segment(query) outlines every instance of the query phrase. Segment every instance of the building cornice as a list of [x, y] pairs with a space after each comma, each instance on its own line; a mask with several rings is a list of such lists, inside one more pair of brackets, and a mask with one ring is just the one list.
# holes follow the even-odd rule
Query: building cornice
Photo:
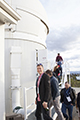
[[0, 21], [4, 23], [7, 23], [8, 22], [12, 24], [17, 24], [17, 21], [21, 19], [20, 15], [16, 12], [15, 11], [15, 10], [10, 7], [4, 0], [0, 0]]

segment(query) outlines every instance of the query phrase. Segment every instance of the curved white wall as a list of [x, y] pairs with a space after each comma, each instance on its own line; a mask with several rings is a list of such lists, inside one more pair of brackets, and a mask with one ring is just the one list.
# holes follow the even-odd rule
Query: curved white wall
[[[19, 34], [22, 33], [20, 34], [24, 33], [25, 35], [25, 32], [27, 36], [27, 33], [29, 37], [29, 35], [36, 36], [37, 38], [41, 38], [40, 39], [38, 42], [43, 44], [44, 46], [45, 44], [46, 37], [49, 31], [48, 22], [47, 16], [45, 11], [43, 7], [39, 1], [40, 0], [22, 0], [24, 1], [20, 0], [6, 0], [19, 14], [21, 16], [21, 20], [18, 22], [17, 26], [11, 26], [12, 30], [13, 31], [17, 31]], [[15, 37], [17, 37], [17, 32], [16, 35]], [[37, 39], [36, 40], [37, 42]]]
[[47, 15], [43, 6], [42, 5], [39, 0], [4, 0], [8, 3], [16, 10], [19, 8], [28, 12], [29, 13], [30, 13], [37, 17], [43, 21], [44, 21], [44, 22], [48, 27], [48, 22]]
[[[36, 49], [44, 49], [45, 47], [37, 43], [35, 43], [27, 41], [18, 40], [14, 40], [8, 39], [10, 40], [5, 40], [5, 54], [6, 52], [5, 56], [6, 60], [5, 61], [6, 66], [5, 79], [6, 77], [5, 86], [6, 84], [5, 89], [6, 91], [5, 92], [6, 98], [5, 96], [6, 100], [6, 113], [10, 113], [12, 109], [11, 97], [11, 90], [9, 88], [11, 84], [11, 75], [10, 60], [10, 52], [11, 46], [20, 46], [22, 49], [22, 55], [21, 70], [21, 80], [20, 78], [21, 87], [28, 87], [33, 86], [35, 85], [36, 75], [36, 60], [35, 62], [36, 57], [35, 55]], [[30, 96], [29, 97], [28, 103], [30, 103], [34, 101], [34, 94], [30, 94], [32, 95]], [[21, 101], [21, 105], [23, 106], [23, 97], [19, 100]], [[22, 95], [22, 88], [21, 90], [21, 97]]]

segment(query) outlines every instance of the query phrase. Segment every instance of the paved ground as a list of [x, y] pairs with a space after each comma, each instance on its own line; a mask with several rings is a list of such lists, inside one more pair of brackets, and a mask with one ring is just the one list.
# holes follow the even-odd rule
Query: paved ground
[[[74, 107], [73, 110], [73, 120], [78, 120], [78, 113], [76, 113], [76, 107]], [[55, 120], [60, 120], [58, 118]]]
[[35, 113], [32, 113], [28, 118], [28, 120], [36, 120], [35, 115]]
[[[74, 106], [73, 113], [73, 120], [78, 120], [78, 113], [76, 113], [76, 108]], [[34, 113], [31, 113], [33, 114], [29, 116], [28, 120], [36, 120]], [[55, 120], [60, 120], [58, 118]]]

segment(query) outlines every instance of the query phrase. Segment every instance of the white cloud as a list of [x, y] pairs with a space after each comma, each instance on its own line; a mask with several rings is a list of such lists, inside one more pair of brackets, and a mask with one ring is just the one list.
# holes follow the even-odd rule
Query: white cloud
[[40, 0], [42, 3], [47, 13], [50, 25], [50, 28], [56, 28], [60, 27], [71, 26], [73, 24], [79, 25], [80, 23], [80, 0]]
[[60, 51], [60, 52], [72, 49], [74, 46], [74, 48], [79, 47], [80, 43], [80, 26], [73, 26], [75, 27], [71, 26], [70, 28], [64, 28], [60, 30], [56, 30], [55, 28], [55, 30], [53, 29], [48, 36], [46, 41], [47, 47], [48, 49], [53, 51], [54, 50], [58, 51], [56, 52]]
[[57, 54], [57, 52], [60, 52], [64, 59], [64, 60], [68, 60], [70, 63], [71, 70], [79, 70], [80, 72], [80, 64], [79, 66], [80, 60], [80, 0], [40, 0], [42, 3], [47, 13], [49, 21], [50, 27], [50, 32], [47, 38], [46, 43], [47, 47], [49, 51], [48, 54], [48, 58], [50, 59], [54, 59], [54, 61]]

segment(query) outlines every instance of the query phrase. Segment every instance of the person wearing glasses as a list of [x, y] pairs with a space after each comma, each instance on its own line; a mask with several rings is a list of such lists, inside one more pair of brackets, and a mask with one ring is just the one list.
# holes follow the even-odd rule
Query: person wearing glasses
[[36, 110], [35, 115], [37, 120], [42, 120], [41, 113], [42, 113], [44, 120], [54, 120], [49, 116], [49, 112], [48, 103], [50, 99], [50, 94], [51, 96], [50, 91], [50, 81], [49, 77], [46, 73], [42, 72], [44, 71], [43, 65], [42, 64], [38, 64], [37, 67], [37, 71], [39, 75], [38, 79], [37, 77], [36, 86], [36, 98], [35, 102], [36, 106]]

